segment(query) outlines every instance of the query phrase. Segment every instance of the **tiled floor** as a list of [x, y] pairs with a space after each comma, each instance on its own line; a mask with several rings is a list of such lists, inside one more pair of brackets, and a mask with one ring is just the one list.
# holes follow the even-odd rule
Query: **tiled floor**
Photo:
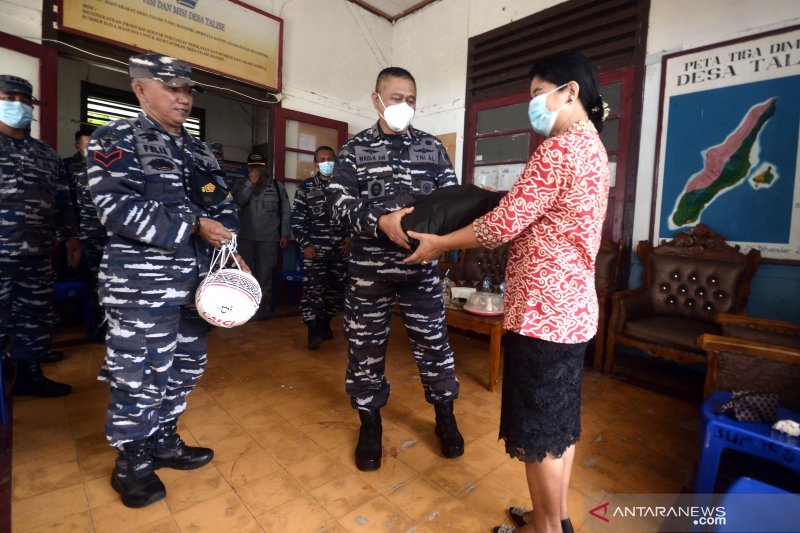
[[[463, 458], [442, 459], [433, 430], [433, 410], [425, 401], [400, 319], [394, 319], [387, 372], [393, 388], [389, 404], [384, 411], [384, 460], [379, 472], [358, 472], [352, 458], [359, 422], [343, 390], [346, 348], [340, 333], [316, 352], [305, 350], [305, 331], [296, 315], [210, 333], [209, 366], [178, 426], [185, 441], [212, 447], [216, 454], [212, 464], [195, 471], [158, 470], [169, 492], [166, 499], [139, 511], [124, 507], [108, 482], [115, 454], [106, 444], [102, 429], [108, 392], [95, 378], [105, 348], [95, 343], [66, 348], [67, 360], [46, 366], [47, 375], [73, 384], [74, 393], [59, 399], [16, 399], [14, 410], [12, 510], [13, 531], [183, 531], [353, 532], [357, 531], [480, 532], [507, 521], [505, 510], [509, 505], [530, 505], [522, 465], [504, 455], [502, 443], [496, 441], [501, 394], [486, 391], [488, 339], [451, 333], [462, 390], [455, 409], [467, 446]], [[577, 448], [570, 501], [573, 524], [580, 530], [587, 503], [602, 501], [604, 492], [676, 493], [690, 484], [698, 442], [696, 405], [587, 370], [583, 395], [583, 437]]]

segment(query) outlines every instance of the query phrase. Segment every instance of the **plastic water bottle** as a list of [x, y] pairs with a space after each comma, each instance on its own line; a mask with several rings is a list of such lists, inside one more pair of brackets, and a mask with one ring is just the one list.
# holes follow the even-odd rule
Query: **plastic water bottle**
[[483, 280], [482, 285], [482, 292], [486, 292], [487, 293], [491, 292], [492, 284], [490, 277], [486, 275]]
[[442, 281], [442, 294], [445, 305], [446, 305], [450, 302], [452, 295], [451, 282], [449, 278], [449, 269], [445, 272], [445, 276]]

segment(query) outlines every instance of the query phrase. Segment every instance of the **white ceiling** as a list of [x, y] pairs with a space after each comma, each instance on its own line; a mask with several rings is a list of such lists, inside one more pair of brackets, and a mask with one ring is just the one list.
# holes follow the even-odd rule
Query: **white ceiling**
[[402, 17], [406, 16], [437, 0], [349, 0], [352, 2], [378, 15], [388, 19], [393, 22]]

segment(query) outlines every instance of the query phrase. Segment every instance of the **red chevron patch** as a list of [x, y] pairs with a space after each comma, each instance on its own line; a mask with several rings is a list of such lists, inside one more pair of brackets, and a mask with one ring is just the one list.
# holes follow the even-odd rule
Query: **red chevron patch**
[[99, 151], [94, 151], [94, 160], [104, 166], [104, 168], [107, 168], [114, 163], [118, 161], [122, 158], [123, 153], [121, 149], [118, 149], [106, 154]]

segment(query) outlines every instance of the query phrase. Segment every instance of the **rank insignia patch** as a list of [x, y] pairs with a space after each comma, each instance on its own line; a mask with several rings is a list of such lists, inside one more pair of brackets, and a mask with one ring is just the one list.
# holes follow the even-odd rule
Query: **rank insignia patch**
[[114, 163], [122, 159], [123, 153], [121, 149], [117, 149], [107, 154], [99, 151], [95, 151], [93, 156], [95, 161], [101, 164], [105, 168], [107, 168]]

